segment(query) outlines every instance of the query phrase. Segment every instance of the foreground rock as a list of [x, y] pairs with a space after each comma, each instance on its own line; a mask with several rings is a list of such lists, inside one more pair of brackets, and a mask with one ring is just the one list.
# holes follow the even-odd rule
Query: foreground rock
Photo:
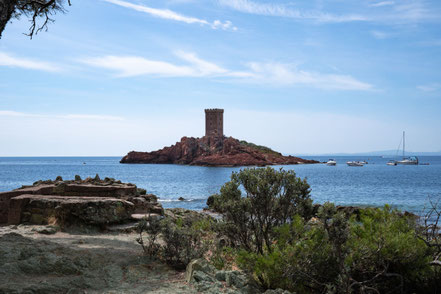
[[110, 224], [120, 223], [132, 220], [134, 215], [145, 215], [150, 214], [163, 215], [163, 209], [155, 195], [149, 194], [143, 189], [138, 189], [135, 184], [121, 182], [110, 178], [100, 179], [97, 175], [94, 179], [90, 178], [83, 180], [77, 175], [74, 180], [63, 181], [60, 176], [54, 181], [49, 180], [36, 182], [31, 186], [27, 186], [8, 192], [0, 192], [0, 223], [18, 224], [22, 223], [33, 224], [57, 224], [61, 226], [66, 226], [74, 224], [96, 225], [100, 226]]
[[266, 147], [257, 145], [243, 141], [240, 141], [231, 137], [213, 137], [205, 136], [201, 138], [194, 138], [184, 137], [174, 145], [157, 151], [149, 152], [130, 152], [120, 160], [121, 163], [143, 163], [166, 164], [183, 164], [205, 166], [254, 166], [277, 165], [312, 163], [318, 163], [317, 161], [304, 159], [291, 156], [285, 156]]
[[255, 294], [259, 293], [270, 294], [292, 294], [288, 291], [279, 289], [275, 290], [268, 290], [264, 292], [253, 280], [252, 278], [240, 271], [232, 270], [230, 271], [218, 270], [203, 259], [196, 259], [188, 264], [185, 277], [187, 282], [194, 285], [198, 292], [215, 294], [219, 293], [240, 294]]
[[185, 273], [172, 270], [167, 266], [140, 255], [139, 245], [135, 241], [137, 234], [110, 234], [77, 232], [73, 234], [58, 232], [51, 234], [41, 233], [51, 229], [51, 227], [19, 225], [20, 226], [0, 226], [0, 293], [128, 293], [150, 293], [159, 294], [178, 293], [189, 294], [198, 292], [185, 282]]

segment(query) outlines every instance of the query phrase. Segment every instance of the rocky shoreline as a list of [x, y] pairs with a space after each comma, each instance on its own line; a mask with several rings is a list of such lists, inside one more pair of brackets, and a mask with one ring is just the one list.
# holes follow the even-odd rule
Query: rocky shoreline
[[[173, 293], [290, 294], [287, 290], [276, 289], [264, 290], [250, 273], [239, 270], [236, 259], [230, 259], [224, 248], [231, 249], [237, 246], [220, 228], [225, 221], [213, 205], [215, 195], [207, 200], [208, 209], [200, 212], [181, 208], [163, 209], [156, 196], [129, 183], [124, 183], [111, 178], [100, 179], [98, 175], [94, 178], [81, 179], [78, 175], [74, 180], [64, 180], [60, 177], [54, 180], [38, 181], [33, 184], [8, 192], [0, 193], [0, 210], [2, 218], [0, 225], [0, 293], [66, 293], [70, 294], [89, 293]], [[209, 246], [196, 257], [187, 258], [180, 269], [167, 261], [171, 248], [172, 256], [178, 258], [197, 250], [199, 246]], [[338, 206], [335, 210], [349, 219], [353, 217], [358, 220], [366, 208]], [[312, 217], [306, 224], [306, 228], [319, 227], [321, 222], [317, 216], [326, 205], [314, 204], [311, 208]], [[416, 217], [405, 212], [400, 217]], [[185, 243], [190, 240], [197, 243]]]
[[304, 159], [292, 156], [285, 156], [278, 152], [274, 151], [267, 147], [257, 145], [236, 139], [232, 137], [215, 137], [205, 136], [201, 138], [184, 137], [174, 145], [152, 152], [139, 152], [133, 151], [129, 153], [121, 159], [120, 163], [145, 164], [149, 163], [158, 164], [181, 164], [203, 166], [220, 166], [224, 167], [237, 166], [256, 166], [279, 165], [305, 164], [320, 163], [317, 161]]

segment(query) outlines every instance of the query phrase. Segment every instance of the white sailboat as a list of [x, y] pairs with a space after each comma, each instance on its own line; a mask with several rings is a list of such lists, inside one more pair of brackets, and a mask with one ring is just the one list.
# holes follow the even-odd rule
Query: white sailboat
[[405, 131], [403, 131], [403, 159], [395, 162], [398, 164], [405, 165], [418, 165], [418, 158], [415, 156], [409, 157], [405, 157]]

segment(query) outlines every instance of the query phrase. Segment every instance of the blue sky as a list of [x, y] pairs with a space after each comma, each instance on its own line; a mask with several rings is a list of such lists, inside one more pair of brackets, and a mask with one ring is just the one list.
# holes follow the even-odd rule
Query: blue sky
[[225, 135], [269, 146], [284, 153], [303, 154], [389, 150], [398, 147], [403, 129], [407, 135], [406, 145], [409, 151], [441, 151], [441, 2], [425, 0], [337, 0], [285, 1], [231, 0], [176, 0], [162, 1], [132, 0], [73, 0], [67, 14], [57, 14], [48, 31], [40, 33], [31, 40], [24, 34], [30, 25], [26, 19], [15, 20], [7, 26], [0, 44], [0, 156], [75, 155], [123, 155], [131, 150], [149, 151], [173, 144], [185, 135], [199, 137], [204, 134], [204, 108], [224, 108]]

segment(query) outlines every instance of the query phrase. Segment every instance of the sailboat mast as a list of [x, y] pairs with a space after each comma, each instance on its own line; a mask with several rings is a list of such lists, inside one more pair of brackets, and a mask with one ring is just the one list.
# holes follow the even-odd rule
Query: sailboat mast
[[403, 131], [403, 159], [405, 156], [405, 131]]

